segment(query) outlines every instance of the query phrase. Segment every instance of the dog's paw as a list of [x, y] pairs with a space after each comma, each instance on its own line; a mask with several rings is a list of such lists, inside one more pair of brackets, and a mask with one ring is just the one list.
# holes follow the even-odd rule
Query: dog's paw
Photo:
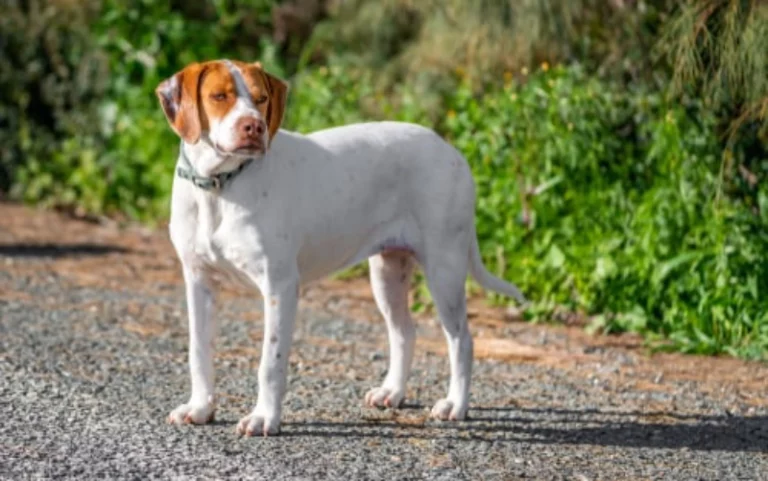
[[365, 403], [367, 406], [385, 408], [383, 407], [398, 408], [404, 400], [404, 392], [402, 391], [385, 387], [378, 387], [372, 389], [367, 392], [364, 398]]
[[189, 403], [181, 405], [172, 411], [168, 417], [167, 422], [170, 424], [205, 424], [214, 421], [215, 405], [211, 402], [206, 403]]
[[257, 410], [254, 410], [251, 414], [241, 419], [238, 424], [236, 430], [239, 435], [248, 436], [262, 435], [264, 436], [275, 435], [279, 433], [279, 427], [280, 423], [279, 416], [271, 416], [261, 413]]
[[431, 410], [431, 417], [441, 420], [465, 420], [468, 408], [467, 406], [462, 406], [457, 403], [455, 403], [449, 399], [445, 398], [438, 401]]

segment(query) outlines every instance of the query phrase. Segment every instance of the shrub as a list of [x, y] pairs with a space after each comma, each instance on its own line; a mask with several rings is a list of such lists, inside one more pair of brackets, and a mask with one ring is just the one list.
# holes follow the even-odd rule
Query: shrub
[[475, 96], [465, 84], [449, 102], [451, 110], [444, 127], [449, 138], [469, 157], [478, 187], [477, 222], [483, 257], [500, 274], [520, 282], [528, 295], [539, 303], [539, 314], [551, 315], [560, 304], [592, 316], [592, 327], [608, 331], [628, 330], [668, 337], [674, 347], [689, 352], [757, 355], [768, 348], [768, 303], [759, 296], [768, 286], [768, 263], [758, 254], [766, 248], [765, 190], [758, 185], [746, 201], [742, 195], [726, 195], [724, 169], [734, 169], [721, 161], [719, 142], [713, 133], [714, 119], [699, 105], [670, 105], [654, 93], [628, 91], [588, 77], [578, 68], [557, 68], [532, 75], [525, 84], [510, 83], [502, 90]]
[[352, 64], [375, 70], [377, 85], [385, 88], [404, 83], [412, 86], [435, 107], [441, 96], [456, 87], [454, 72], [462, 72], [476, 83], [496, 84], [503, 72], [517, 72], [523, 67], [529, 68], [543, 61], [568, 63], [580, 62], [599, 74], [631, 80], [655, 81], [654, 76], [662, 72], [648, 52], [656, 42], [658, 30], [674, 2], [667, 1], [642, 2], [591, 0], [487, 0], [479, 1], [457, 0], [348, 0], [333, 3], [329, 20], [319, 25], [307, 47], [305, 57], [318, 58], [341, 57]]
[[46, 172], [31, 188], [31, 196], [44, 195], [59, 177], [69, 173], [69, 166], [60, 165], [52, 158], [59, 149], [58, 141], [63, 138], [76, 136], [99, 125], [96, 100], [107, 92], [107, 58], [100, 52], [92, 48], [88, 25], [99, 13], [99, 1], [69, 2], [25, 2], [11, 1], [4, 6], [0, 22], [0, 191], [7, 191], [14, 175], [23, 165], [30, 165], [34, 173]]
[[671, 21], [664, 23], [662, 40], [658, 44], [659, 51], [672, 60], [673, 74], [672, 92], [676, 94], [693, 93], [707, 99], [712, 109], [718, 109], [723, 117], [731, 122], [730, 128], [732, 141], [745, 132], [737, 132], [746, 123], [753, 123], [761, 126], [763, 142], [768, 139], [768, 64], [765, 53], [768, 49], [768, 5], [764, 2], [745, 2], [738, 0], [710, 0], [698, 1], [689, 0], [678, 3], [678, 11]]
[[432, 122], [419, 98], [406, 88], [397, 88], [387, 91], [377, 88], [373, 72], [353, 67], [333, 60], [329, 65], [305, 70], [297, 74], [291, 82], [285, 128], [306, 132], [367, 120], [384, 119], [405, 121], [428, 124]]

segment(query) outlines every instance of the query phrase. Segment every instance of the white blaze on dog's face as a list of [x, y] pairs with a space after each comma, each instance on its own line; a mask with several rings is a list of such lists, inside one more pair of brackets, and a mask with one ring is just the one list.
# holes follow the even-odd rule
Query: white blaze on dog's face
[[196, 144], [201, 138], [222, 155], [253, 156], [265, 153], [271, 140], [277, 132], [282, 121], [286, 102], [287, 85], [283, 81], [264, 71], [258, 62], [249, 64], [235, 61], [222, 60], [192, 64], [159, 85], [156, 92], [169, 122], [178, 135], [188, 144]]

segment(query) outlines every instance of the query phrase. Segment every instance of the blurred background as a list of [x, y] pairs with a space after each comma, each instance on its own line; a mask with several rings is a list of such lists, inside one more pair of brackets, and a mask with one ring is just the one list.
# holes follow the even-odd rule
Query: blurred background
[[[525, 314], [532, 319], [582, 324], [596, 332], [641, 332], [655, 347], [689, 352], [765, 358], [768, 351], [768, 84], [768, 5], [758, 0], [643, 1], [639, 0], [119, 0], [5, 0], [0, 23], [0, 190], [2, 197], [64, 209], [78, 216], [103, 216], [159, 224], [167, 218], [169, 196], [178, 143], [152, 93], [158, 83], [191, 62], [225, 57], [260, 62], [291, 83], [285, 128], [305, 132], [367, 119], [396, 119], [421, 123], [437, 130], [468, 157], [478, 185], [477, 222], [484, 258], [493, 271], [519, 284], [536, 305]], [[418, 288], [415, 310], [428, 304], [424, 288]]]

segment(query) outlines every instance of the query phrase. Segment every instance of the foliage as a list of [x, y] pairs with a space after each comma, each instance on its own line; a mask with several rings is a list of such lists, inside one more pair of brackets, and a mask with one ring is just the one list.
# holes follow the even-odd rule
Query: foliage
[[[103, 96], [108, 88], [106, 80], [107, 58], [100, 52], [87, 48], [91, 41], [86, 26], [98, 13], [98, 2], [85, 0], [76, 8], [68, 6], [63, 2], [24, 2], [12, 1], [5, 4], [0, 19], [0, 190], [7, 190], [18, 167], [25, 165], [46, 165], [58, 149], [56, 143], [61, 138], [72, 137], [94, 125], [98, 127], [96, 109], [92, 99]], [[53, 175], [65, 174], [54, 167], [50, 173], [40, 180], [34, 194], [39, 194], [54, 183]]]
[[764, 2], [733, 0], [713, 0], [697, 1], [689, 0], [681, 3], [679, 15], [665, 25], [663, 38], [659, 45], [660, 51], [673, 59], [674, 73], [673, 93], [700, 93], [714, 109], [730, 111], [735, 117], [735, 122], [730, 126], [732, 131], [738, 130], [745, 122], [754, 121], [760, 122], [764, 135], [768, 138], [768, 37], [768, 5]]
[[518, 281], [546, 317], [562, 305], [593, 316], [592, 327], [608, 331], [628, 330], [667, 336], [675, 348], [689, 352], [758, 355], [768, 349], [768, 303], [761, 294], [768, 288], [768, 262], [761, 253], [768, 249], [768, 217], [764, 209], [768, 197], [764, 186], [747, 187], [740, 195], [721, 197], [723, 189], [739, 192], [739, 185], [724, 186], [719, 143], [713, 132], [714, 120], [698, 102], [683, 106], [664, 102], [659, 94], [640, 91], [632, 92], [586, 77], [580, 68], [558, 68], [532, 75], [525, 84], [509, 83], [503, 90], [476, 97], [465, 84], [451, 100], [446, 135], [468, 156], [478, 185], [477, 224], [484, 258], [499, 274]]
[[477, 1], [455, 0], [424, 0], [414, 1], [392, 0], [349, 0], [337, 3], [331, 14], [331, 20], [318, 26], [305, 53], [306, 57], [341, 56], [350, 64], [361, 65], [376, 71], [378, 84], [387, 87], [404, 82], [415, 87], [420, 96], [427, 96], [434, 107], [437, 97], [456, 87], [456, 77], [451, 73], [458, 72], [477, 83], [493, 83], [505, 72], [519, 72], [522, 67], [530, 68], [543, 61], [568, 63], [578, 61], [602, 75], [653, 80], [655, 60], [647, 54], [654, 44], [659, 27], [673, 3], [668, 1], [578, 0], [489, 0]]
[[421, 123], [430, 123], [425, 107], [419, 97], [407, 88], [403, 88], [388, 92], [377, 88], [371, 71], [353, 68], [340, 62], [331, 61], [329, 65], [303, 71], [296, 75], [291, 87], [285, 125], [286, 128], [304, 132], [309, 132], [325, 128], [373, 119], [385, 119]]

